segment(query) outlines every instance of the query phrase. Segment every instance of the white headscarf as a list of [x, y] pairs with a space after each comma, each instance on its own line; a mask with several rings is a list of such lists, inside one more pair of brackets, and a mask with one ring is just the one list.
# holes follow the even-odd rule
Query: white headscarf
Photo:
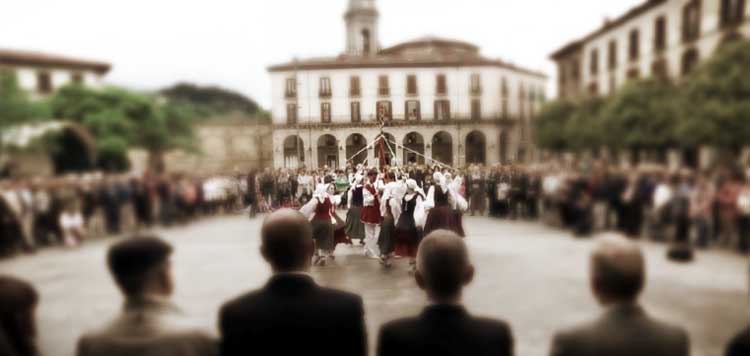
[[315, 191], [314, 196], [315, 198], [319, 198], [321, 201], [328, 197], [329, 195], [327, 191], [330, 184], [318, 184]]
[[433, 175], [434, 184], [440, 186], [444, 191], [447, 190], [446, 180], [444, 175], [440, 172], [436, 171]]

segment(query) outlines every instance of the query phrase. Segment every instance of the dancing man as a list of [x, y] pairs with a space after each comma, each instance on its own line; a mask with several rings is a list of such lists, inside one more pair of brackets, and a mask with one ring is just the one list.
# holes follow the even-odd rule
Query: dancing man
[[364, 251], [365, 256], [372, 258], [380, 258], [380, 253], [378, 243], [378, 239], [381, 221], [380, 208], [380, 197], [375, 185], [378, 174], [377, 170], [369, 170], [363, 189], [363, 206], [361, 216], [361, 220], [365, 227], [365, 242]]

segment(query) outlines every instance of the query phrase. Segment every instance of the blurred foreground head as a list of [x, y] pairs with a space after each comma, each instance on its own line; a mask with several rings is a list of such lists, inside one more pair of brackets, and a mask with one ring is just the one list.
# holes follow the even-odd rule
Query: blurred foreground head
[[591, 287], [599, 302], [604, 305], [620, 303], [631, 303], [636, 301], [645, 284], [645, 263], [643, 255], [639, 246], [633, 242], [618, 234], [608, 233], [597, 238], [597, 245], [592, 253], [590, 261]]
[[165, 296], [171, 295], [173, 288], [169, 258], [172, 252], [172, 247], [167, 243], [155, 237], [147, 236], [143, 237], [134, 237], [113, 245], [109, 251], [107, 260], [109, 268], [117, 285], [126, 296], [130, 298], [150, 295]]
[[36, 291], [31, 284], [8, 276], [0, 276], [0, 355], [17, 356], [34, 356], [38, 354], [35, 344], [36, 331], [34, 317], [34, 313], [39, 297]]
[[419, 245], [417, 260], [417, 269], [415, 277], [419, 286], [426, 291], [429, 297], [435, 302], [453, 302], [460, 299], [462, 288], [473, 280], [474, 269], [469, 260], [467, 248], [462, 238], [453, 232], [445, 230], [437, 230], [428, 235]]
[[313, 252], [312, 231], [309, 221], [298, 211], [290, 209], [281, 209], [267, 216], [264, 221], [261, 230], [262, 243], [261, 248], [261, 253], [265, 259], [271, 266], [274, 272], [282, 272], [305, 271], [309, 269]]

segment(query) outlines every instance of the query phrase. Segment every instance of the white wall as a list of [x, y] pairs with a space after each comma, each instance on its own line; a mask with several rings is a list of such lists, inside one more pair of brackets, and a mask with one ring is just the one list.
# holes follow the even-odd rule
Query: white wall
[[79, 71], [66, 69], [44, 68], [40, 68], [25, 66], [6, 67], [15, 71], [17, 76], [20, 88], [26, 91], [35, 99], [39, 99], [45, 97], [37, 92], [37, 75], [41, 72], [46, 72], [50, 73], [52, 88], [53, 92], [70, 83], [74, 74], [79, 73], [82, 75], [84, 85], [94, 88], [100, 88], [102, 85], [103, 76], [93, 71]]
[[[657, 56], [653, 49], [655, 31], [655, 22], [658, 17], [665, 16], [667, 23], [667, 42], [663, 57], [667, 60], [670, 78], [680, 78], [683, 53], [691, 47], [682, 43], [682, 15], [683, 7], [691, 0], [670, 0], [637, 17], [588, 41], [583, 47], [581, 72], [582, 76], [581, 91], [587, 91], [589, 85], [593, 82], [597, 82], [599, 94], [605, 95], [609, 94], [608, 44], [613, 38], [617, 43], [617, 65], [614, 73], [617, 87], [621, 87], [626, 82], [628, 70], [633, 67], [639, 68], [640, 77], [651, 77], [651, 66]], [[710, 56], [720, 42], [724, 33], [720, 28], [719, 20], [721, 0], [702, 0], [701, 5], [701, 34], [694, 47], [699, 51], [699, 60], [702, 61]], [[632, 29], [638, 29], [640, 34], [640, 55], [637, 62], [631, 65], [628, 58], [629, 52], [629, 35]], [[598, 48], [599, 56], [599, 69], [597, 77], [592, 77], [590, 69], [591, 51]], [[750, 18], [750, 6], [746, 6], [746, 21], [740, 30], [744, 37], [750, 37], [750, 24], [747, 19]]]

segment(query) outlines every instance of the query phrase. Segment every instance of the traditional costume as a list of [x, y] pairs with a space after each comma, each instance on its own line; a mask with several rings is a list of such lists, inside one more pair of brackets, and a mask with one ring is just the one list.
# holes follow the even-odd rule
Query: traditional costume
[[410, 265], [412, 270], [415, 270], [417, 250], [422, 237], [422, 231], [425, 221], [424, 196], [415, 180], [409, 179], [406, 183], [407, 190], [405, 195], [401, 198], [400, 207], [401, 213], [397, 220], [396, 229], [396, 242], [395, 251], [397, 255], [410, 258]]
[[358, 239], [362, 242], [365, 237], [365, 226], [361, 219], [361, 215], [363, 204], [363, 187], [362, 182], [363, 176], [358, 174], [354, 176], [352, 186], [348, 192], [348, 205], [349, 209], [347, 213], [345, 231], [347, 236], [351, 239]]
[[374, 184], [377, 174], [372, 170], [368, 175], [368, 180], [363, 189], [363, 206], [361, 216], [361, 220], [365, 227], [365, 255], [372, 258], [379, 258], [380, 254], [379, 248], [377, 242], [379, 234], [381, 220], [380, 209], [380, 198], [377, 190]]
[[456, 193], [455, 189], [449, 185], [445, 177], [440, 172], [436, 172], [433, 176], [435, 183], [430, 189], [424, 205], [425, 209], [429, 209], [424, 229], [424, 234], [427, 235], [431, 232], [440, 229], [452, 230], [461, 236], [465, 236], [460, 215], [456, 214], [456, 211], [466, 210], [467, 205], [465, 199]]
[[378, 241], [378, 246], [380, 250], [380, 254], [381, 264], [390, 268], [390, 259], [396, 247], [396, 224], [401, 214], [401, 198], [405, 192], [404, 182], [398, 181], [389, 183], [385, 187], [383, 197], [381, 200], [381, 215], [383, 216]]
[[324, 266], [327, 258], [332, 255], [335, 248], [335, 242], [334, 235], [336, 223], [335, 217], [335, 207], [340, 201], [341, 197], [333, 195], [334, 189], [333, 185], [329, 184], [318, 184], [313, 198], [299, 210], [310, 220], [316, 249], [314, 265]]

